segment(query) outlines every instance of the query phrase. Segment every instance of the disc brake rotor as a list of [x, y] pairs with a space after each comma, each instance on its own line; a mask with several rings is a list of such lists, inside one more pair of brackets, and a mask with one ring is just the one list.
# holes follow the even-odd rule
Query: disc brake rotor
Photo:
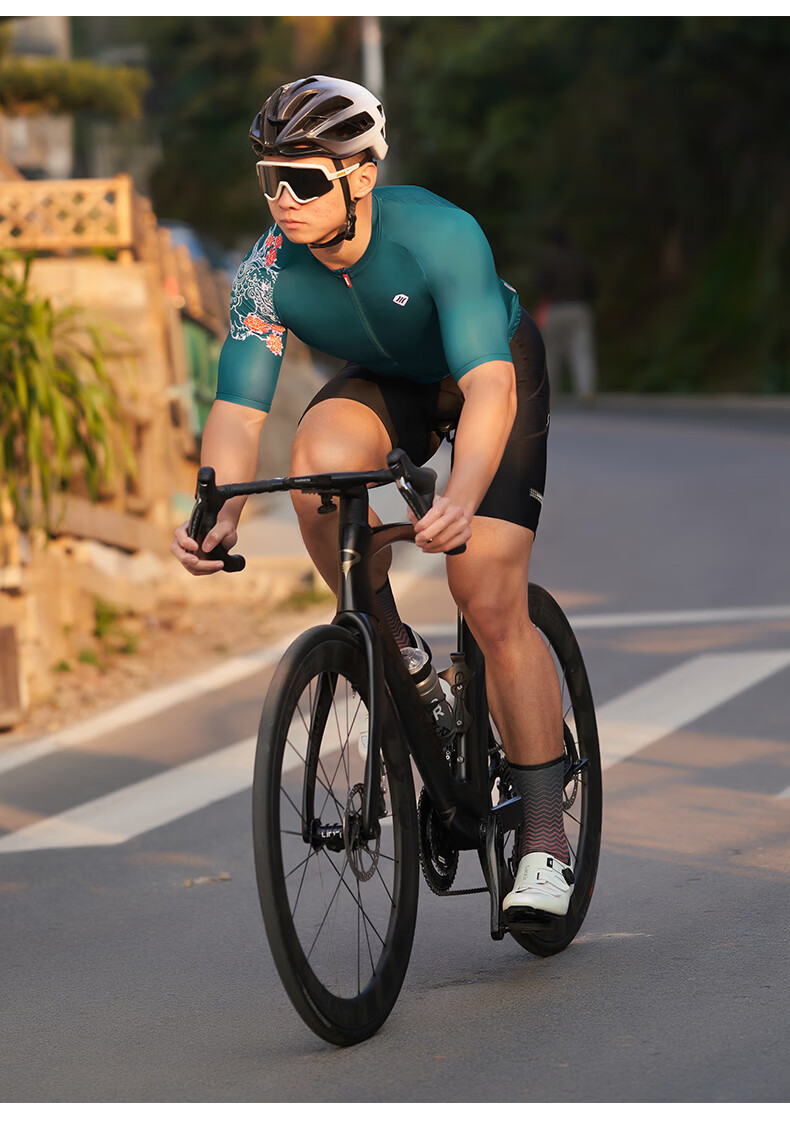
[[374, 842], [361, 839], [361, 820], [364, 789], [363, 783], [356, 783], [349, 792], [343, 818], [343, 839], [350, 867], [357, 879], [363, 882], [369, 880], [377, 869], [380, 851], [380, 831]]

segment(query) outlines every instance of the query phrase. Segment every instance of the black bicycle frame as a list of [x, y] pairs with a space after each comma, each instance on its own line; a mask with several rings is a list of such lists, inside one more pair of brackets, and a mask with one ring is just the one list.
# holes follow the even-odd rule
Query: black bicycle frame
[[[415, 539], [411, 523], [395, 523], [373, 528], [368, 522], [368, 485], [394, 482], [391, 470], [367, 472], [361, 482], [358, 471], [310, 475], [217, 486], [213, 468], [203, 467], [198, 474], [196, 500], [188, 532], [199, 541], [214, 524], [225, 500], [242, 495], [299, 490], [321, 495], [323, 512], [334, 509], [333, 497], [339, 499], [338, 606], [333, 622], [359, 634], [365, 649], [369, 675], [369, 730], [362, 823], [363, 835], [373, 839], [378, 826], [381, 741], [397, 741], [396, 725], [400, 728], [433, 803], [448, 832], [451, 846], [461, 849], [476, 849], [484, 842], [491, 798], [487, 756], [489, 728], [482, 653], [460, 614], [456, 661], [464, 657], [474, 676], [465, 689], [464, 703], [472, 718], [471, 725], [457, 736], [454, 762], [450, 764], [390, 631], [380, 631], [380, 611], [372, 588], [370, 570], [372, 556], [393, 543]], [[227, 571], [244, 569], [245, 559], [218, 546], [207, 556], [223, 560]]]
[[368, 489], [362, 485], [339, 496], [339, 574], [338, 609], [333, 622], [358, 633], [365, 647], [369, 674], [369, 734], [362, 819], [363, 835], [374, 836], [378, 815], [381, 741], [387, 728], [387, 712], [394, 710], [412, 756], [436, 810], [449, 833], [452, 845], [462, 850], [481, 846], [482, 826], [490, 806], [487, 754], [488, 725], [482, 657], [465, 622], [459, 617], [459, 651], [476, 674], [467, 691], [466, 706], [472, 716], [471, 727], [458, 737], [455, 764], [451, 766], [391, 633], [379, 630], [380, 613], [371, 584], [370, 569], [372, 556], [388, 546], [415, 538], [412, 525], [401, 523], [372, 527], [368, 523]]

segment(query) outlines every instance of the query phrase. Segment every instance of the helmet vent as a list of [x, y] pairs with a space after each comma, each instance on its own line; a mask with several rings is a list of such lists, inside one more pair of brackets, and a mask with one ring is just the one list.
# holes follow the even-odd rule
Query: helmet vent
[[286, 121], [297, 116], [303, 108], [315, 98], [316, 94], [316, 90], [307, 90], [295, 95], [290, 101], [287, 101], [282, 118], [277, 120]]
[[384, 112], [378, 99], [363, 87], [349, 81], [323, 76], [313, 76], [281, 87], [269, 97], [251, 130], [251, 137], [256, 153], [262, 145], [266, 152], [288, 156], [327, 155], [335, 158], [352, 156], [359, 152], [369, 151], [374, 159], [383, 159], [387, 152]]
[[336, 126], [327, 131], [332, 136], [340, 140], [348, 139], [360, 136], [365, 133], [373, 127], [375, 123], [369, 114], [362, 112], [352, 117], [339, 122]]

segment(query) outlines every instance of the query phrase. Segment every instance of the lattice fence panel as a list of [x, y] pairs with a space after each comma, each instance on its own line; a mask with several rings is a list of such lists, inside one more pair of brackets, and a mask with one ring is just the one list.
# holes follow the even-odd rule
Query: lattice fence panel
[[128, 248], [132, 246], [132, 183], [128, 176], [122, 175], [111, 179], [55, 181], [32, 181], [0, 183], [0, 245], [25, 251], [49, 250], [66, 251], [78, 248]]

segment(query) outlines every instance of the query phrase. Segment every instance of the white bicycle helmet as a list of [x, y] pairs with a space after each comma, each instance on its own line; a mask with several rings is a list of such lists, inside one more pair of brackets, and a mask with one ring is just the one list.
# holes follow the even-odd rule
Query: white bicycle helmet
[[252, 124], [250, 136], [256, 155], [289, 157], [328, 156], [342, 159], [367, 150], [375, 160], [383, 160], [388, 150], [385, 133], [385, 116], [381, 103], [370, 91], [358, 84], [338, 78], [318, 75], [297, 80], [277, 88], [266, 101]]

